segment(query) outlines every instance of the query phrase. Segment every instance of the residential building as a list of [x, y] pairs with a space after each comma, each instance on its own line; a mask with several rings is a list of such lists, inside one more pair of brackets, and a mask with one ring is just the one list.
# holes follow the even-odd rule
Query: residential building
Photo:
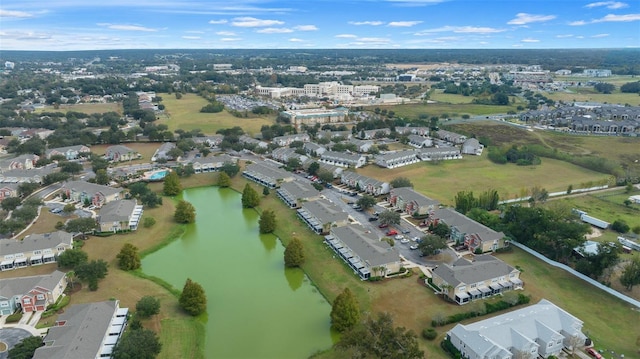
[[0, 183], [21, 183], [25, 182], [38, 183], [42, 183], [45, 176], [52, 173], [59, 171], [55, 164], [51, 164], [46, 166], [30, 169], [18, 169], [8, 170], [0, 173]]
[[612, 76], [612, 71], [607, 69], [584, 69], [583, 71], [583, 75], [589, 77], [608, 77]]
[[366, 164], [366, 156], [359, 154], [354, 154], [339, 152], [327, 151], [321, 155], [320, 161], [329, 164], [341, 167], [350, 168], [360, 168]]
[[0, 201], [1, 203], [4, 199], [14, 197], [18, 197], [18, 188], [19, 184], [15, 183], [4, 183], [0, 184]]
[[433, 142], [431, 138], [418, 135], [412, 135], [414, 134], [407, 136], [408, 140], [408, 144], [414, 147], [419, 148], [424, 148], [433, 146]]
[[205, 144], [211, 148], [217, 148], [223, 140], [225, 136], [217, 134], [215, 135], [200, 137], [194, 137], [193, 140], [196, 144]]
[[315, 109], [291, 110], [281, 112], [281, 115], [289, 119], [291, 123], [295, 128], [299, 129], [302, 124], [312, 126], [317, 123], [321, 124], [332, 123], [345, 122], [349, 112], [347, 108], [338, 107], [340, 108], [330, 109], [321, 108]]
[[275, 160], [285, 164], [291, 159], [298, 159], [302, 164], [309, 158], [296, 152], [297, 148], [281, 147], [274, 149], [271, 153], [271, 157]]
[[83, 181], [68, 181], [63, 184], [60, 190], [67, 198], [74, 202], [84, 203], [88, 202], [96, 207], [100, 207], [109, 202], [121, 199], [122, 188], [115, 188]]
[[362, 140], [370, 140], [378, 138], [383, 138], [387, 137], [391, 134], [391, 130], [388, 128], [379, 128], [381, 129], [363, 130], [356, 134], [358, 135], [355, 137], [357, 137]]
[[40, 234], [31, 234], [21, 240], [7, 239], [0, 241], [0, 271], [22, 268], [29, 266], [51, 263], [56, 261], [57, 256], [66, 250], [72, 249], [72, 234], [62, 231]]
[[74, 146], [69, 146], [49, 149], [45, 151], [45, 157], [49, 159], [54, 156], [58, 156], [59, 155], [64, 156], [68, 160], [73, 160], [77, 159], [82, 156], [88, 156], [92, 150], [88, 146], [82, 145], [76, 145]]
[[237, 164], [238, 158], [230, 156], [226, 154], [222, 154], [215, 156], [199, 157], [195, 157], [190, 160], [195, 173], [204, 173], [216, 171], [220, 170], [224, 165], [226, 163]]
[[463, 159], [459, 149], [455, 147], [435, 147], [433, 148], [426, 148], [420, 149], [418, 153], [418, 157], [423, 161], [437, 161], [444, 160]]
[[301, 181], [284, 182], [277, 191], [277, 195], [291, 208], [299, 208], [303, 202], [307, 202], [316, 200], [320, 198], [320, 192], [309, 183]]
[[462, 305], [474, 300], [489, 297], [510, 290], [523, 288], [523, 282], [519, 279], [520, 271], [510, 266], [497, 258], [490, 255], [477, 255], [471, 260], [460, 258], [450, 265], [446, 263], [437, 266], [432, 272], [432, 280], [435, 285], [439, 287], [450, 300]]
[[304, 143], [303, 148], [308, 155], [315, 157], [319, 157], [324, 153], [325, 153], [327, 149], [325, 147], [313, 142], [308, 142]]
[[345, 168], [332, 165], [326, 163], [320, 162], [314, 159], [308, 158], [307, 160], [303, 162], [303, 167], [306, 171], [307, 170], [311, 164], [315, 162], [319, 164], [320, 166], [320, 171], [326, 171], [332, 174], [333, 178], [339, 178], [344, 171], [344, 169]]
[[400, 167], [420, 162], [420, 160], [417, 155], [417, 152], [412, 150], [405, 150], [401, 151], [389, 152], [375, 156], [375, 162], [378, 166], [391, 169]]
[[105, 156], [106, 159], [113, 162], [118, 162], [135, 160], [141, 158], [141, 154], [134, 150], [128, 147], [121, 145], [113, 145], [115, 146], [110, 146], [106, 149]]
[[347, 140], [346, 139], [346, 143], [352, 144], [356, 146], [357, 152], [364, 153], [368, 152], [374, 144], [375, 143], [371, 140], [360, 140], [355, 138], [351, 138]]
[[484, 147], [482, 144], [480, 144], [478, 140], [474, 138], [470, 138], [466, 140], [465, 140], [461, 147], [461, 153], [464, 154], [476, 155], [478, 156], [482, 155], [482, 154]]
[[320, 199], [313, 201], [301, 203], [301, 208], [297, 209], [297, 214], [315, 233], [322, 234], [328, 233], [332, 227], [344, 226], [348, 224], [348, 214], [335, 204], [325, 199]]
[[289, 146], [291, 143], [296, 142], [307, 142], [311, 141], [309, 135], [305, 133], [300, 133], [302, 134], [298, 134], [279, 136], [272, 138], [272, 142], [280, 147]]
[[64, 313], [57, 318], [55, 325], [50, 328], [43, 340], [45, 345], [36, 349], [33, 359], [71, 359], [84, 358], [89, 359], [110, 358], [114, 348], [125, 329], [127, 320], [128, 308], [120, 308], [118, 300], [72, 305], [66, 308]]
[[117, 232], [129, 230], [133, 231], [136, 230], [143, 213], [143, 206], [137, 204], [136, 200], [116, 200], [106, 204], [101, 208], [97, 217], [100, 232]]
[[238, 142], [245, 145], [254, 146], [260, 148], [266, 148], [268, 147], [268, 143], [263, 141], [261, 141], [246, 135], [241, 135], [238, 140], [240, 141]]
[[325, 236], [325, 241], [345, 263], [351, 267], [358, 276], [363, 280], [367, 280], [373, 277], [383, 277], [393, 273], [398, 273], [401, 269], [401, 260], [398, 252], [396, 248], [390, 246], [386, 241], [382, 241], [373, 233], [360, 225], [354, 224], [350, 224], [342, 227], [335, 227], [331, 228], [330, 235]]
[[399, 188], [394, 188], [389, 191], [388, 201], [395, 210], [400, 210], [405, 213], [410, 215], [421, 216], [427, 215], [431, 211], [439, 207], [439, 202], [423, 195], [408, 187], [403, 187]]
[[398, 134], [405, 135], [409, 135], [409, 134], [421, 136], [425, 137], [429, 136], [430, 130], [428, 127], [396, 127], [395, 130]]
[[40, 156], [33, 154], [24, 154], [13, 158], [5, 159], [0, 160], [0, 172], [3, 172], [13, 170], [29, 170], [35, 168], [35, 164], [40, 158]]
[[159, 160], [178, 160], [172, 157], [174, 156], [169, 155], [169, 152], [174, 148], [176, 148], [176, 144], [172, 142], [164, 142], [164, 143], [160, 145], [160, 146], [154, 153], [151, 159], [152, 162], [155, 162]]
[[454, 144], [459, 145], [463, 143], [463, 142], [467, 140], [467, 137], [463, 135], [448, 131], [444, 130], [439, 130], [435, 132], [438, 138]]
[[325, 130], [321, 130], [317, 132], [316, 137], [318, 139], [322, 139], [324, 138], [332, 140], [337, 138], [341, 138], [345, 140], [351, 138], [352, 136], [352, 132], [350, 131], [337, 131]]
[[504, 247], [504, 233], [495, 231], [467, 217], [451, 208], [442, 208], [431, 211], [427, 220], [427, 224], [436, 224], [442, 222], [448, 225], [451, 230], [450, 238], [458, 244], [462, 244], [468, 248], [472, 253], [483, 253], [496, 250], [500, 248]]
[[247, 166], [243, 172], [243, 176], [261, 185], [272, 189], [277, 188], [284, 182], [294, 181], [295, 179], [293, 174], [283, 170], [267, 162], [257, 162]]
[[365, 176], [356, 173], [351, 171], [343, 171], [341, 175], [341, 183], [353, 189], [375, 196], [383, 195], [389, 193], [390, 189], [389, 183], [381, 181]]
[[527, 357], [535, 358], [540, 357], [558, 356], [565, 347], [570, 349], [574, 346], [573, 341], [577, 338], [581, 345], [585, 343], [586, 337], [582, 330], [583, 325], [582, 321], [546, 299], [542, 299], [536, 304], [507, 313], [466, 325], [458, 324], [447, 333], [447, 338], [461, 353], [462, 357], [472, 359], [513, 359]]
[[65, 273], [57, 270], [50, 274], [24, 277], [0, 279], [0, 315], [10, 315], [19, 309], [24, 313], [28, 313], [45, 310], [48, 305], [54, 304], [63, 293], [66, 287], [67, 282]]

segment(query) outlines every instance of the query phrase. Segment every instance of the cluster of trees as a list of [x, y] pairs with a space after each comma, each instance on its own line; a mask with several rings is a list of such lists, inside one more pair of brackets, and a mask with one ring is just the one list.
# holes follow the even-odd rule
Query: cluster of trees
[[29, 359], [33, 358], [35, 351], [40, 347], [44, 345], [43, 338], [39, 336], [32, 336], [24, 339], [15, 345], [9, 350], [7, 354], [9, 359]]
[[474, 208], [481, 208], [490, 211], [496, 210], [498, 208], [499, 196], [496, 190], [490, 189], [480, 194], [478, 198], [475, 197], [473, 191], [462, 191], [458, 192], [454, 199], [456, 211], [465, 214]]
[[163, 193], [168, 196], [175, 196], [179, 194], [182, 190], [182, 188], [178, 174], [174, 171], [170, 171], [164, 178], [163, 187]]
[[42, 200], [36, 197], [31, 197], [23, 202], [18, 198], [8, 198], [1, 202], [1, 208], [6, 211], [12, 211], [10, 219], [6, 219], [0, 222], [0, 234], [10, 234], [18, 232], [23, 229], [37, 217], [38, 211], [38, 207], [42, 204]]
[[152, 208], [162, 205], [162, 197], [157, 194], [151, 190], [145, 182], [136, 182], [129, 185], [129, 195], [133, 198], [137, 199], [145, 206]]
[[639, 93], [640, 95], [640, 81], [635, 81], [637, 82], [632, 82], [624, 84], [621, 86], [620, 91], [624, 93]]
[[615, 85], [608, 83], [597, 83], [594, 85], [594, 89], [599, 92], [605, 94], [611, 94], [614, 90], [615, 92]]
[[75, 276], [82, 281], [88, 283], [90, 291], [96, 291], [98, 288], [98, 280], [105, 278], [108, 272], [108, 263], [101, 259], [89, 261], [87, 253], [79, 249], [71, 249], [63, 252], [58, 258], [58, 266], [62, 268], [71, 268]]
[[431, 256], [437, 254], [442, 249], [446, 248], [447, 246], [446, 242], [449, 237], [451, 233], [450, 227], [444, 223], [440, 222], [436, 224], [431, 224], [429, 227], [429, 231], [431, 234], [424, 236], [419, 240], [418, 248], [423, 256]]
[[541, 163], [539, 156], [528, 146], [521, 146], [513, 145], [508, 148], [502, 148], [493, 146], [489, 148], [488, 158], [493, 162], [498, 164], [513, 163], [521, 166], [536, 165]]

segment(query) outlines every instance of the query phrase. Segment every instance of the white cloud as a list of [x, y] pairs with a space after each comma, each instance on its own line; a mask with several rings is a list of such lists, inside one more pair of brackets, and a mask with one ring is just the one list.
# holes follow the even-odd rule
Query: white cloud
[[182, 36], [182, 39], [191, 40], [197, 40], [202, 38], [199, 36]]
[[241, 38], [221, 38], [220, 41], [225, 42], [234, 42], [242, 40]]
[[400, 6], [422, 6], [438, 4], [443, 2], [447, 0], [385, 0], [388, 2], [396, 4]]
[[419, 24], [423, 22], [424, 21], [396, 21], [392, 22], [389, 22], [387, 26], [392, 27], [411, 27]]
[[222, 19], [220, 20], [211, 20], [207, 23], [212, 24], [225, 24], [229, 21]]
[[275, 20], [259, 19], [251, 17], [238, 17], [234, 18], [231, 24], [232, 26], [241, 27], [265, 27], [284, 24], [284, 21]]
[[639, 21], [640, 19], [640, 13], [636, 14], [631, 14], [619, 15], [609, 14], [604, 17], [600, 19], [595, 20], [591, 21], [594, 23], [607, 22], [624, 22]]
[[204, 34], [204, 31], [194, 30], [188, 30], [186, 31], [185, 32], [185, 33], [198, 34]]
[[597, 34], [590, 37], [592, 38], [602, 38], [610, 36], [610, 34], [604, 33], [600, 34]]
[[31, 13], [22, 11], [8, 10], [0, 9], [0, 18], [29, 18], [35, 16]]
[[221, 36], [236, 36], [236, 33], [231, 31], [219, 31], [214, 34]]
[[512, 44], [512, 47], [523, 47], [523, 45], [521, 44]]
[[384, 24], [384, 22], [380, 21], [362, 21], [358, 22], [354, 21], [349, 21], [348, 24], [353, 25], [360, 26], [362, 25], [379, 26]]
[[526, 39], [522, 39], [521, 42], [528, 43], [535, 43], [540, 42], [540, 40], [531, 38], [524, 38]]
[[582, 20], [577, 20], [579, 21], [574, 21], [569, 23], [570, 26], [582, 26], [587, 24], [587, 22]]
[[561, 35], [556, 35], [556, 38], [570, 38], [574, 36], [575, 35], [569, 34], [559, 34]]
[[507, 22], [507, 24], [512, 25], [523, 25], [536, 22], [544, 22], [552, 20], [557, 17], [554, 15], [539, 15], [524, 13], [518, 13], [515, 18]]
[[106, 27], [113, 30], [131, 31], [150, 32], [154, 32], [158, 31], [158, 29], [150, 28], [138, 25], [117, 24], [103, 23], [99, 23], [96, 25]]
[[619, 9], [628, 7], [628, 4], [622, 2], [612, 1], [605, 1], [603, 2], [596, 2], [585, 5], [586, 8], [605, 7], [609, 9]]
[[358, 38], [358, 42], [367, 43], [387, 43], [391, 41], [391, 40], [386, 38], [370, 37], [365, 37], [363, 38]]
[[419, 36], [427, 35], [433, 33], [443, 32], [466, 33], [486, 34], [495, 33], [499, 33], [507, 30], [487, 27], [459, 26], [443, 26], [443, 27], [431, 29], [424, 30], [413, 34]]
[[334, 36], [337, 38], [357, 38], [357, 36], [353, 34], [339, 34]]
[[304, 40], [297, 38], [291, 38], [287, 41], [294, 42], [304, 42]]
[[258, 33], [270, 34], [285, 33], [292, 33], [293, 31], [292, 29], [286, 28], [266, 28], [255, 31]]
[[300, 26], [296, 26], [292, 29], [294, 29], [298, 31], [316, 31], [319, 29], [314, 25], [298, 25]]

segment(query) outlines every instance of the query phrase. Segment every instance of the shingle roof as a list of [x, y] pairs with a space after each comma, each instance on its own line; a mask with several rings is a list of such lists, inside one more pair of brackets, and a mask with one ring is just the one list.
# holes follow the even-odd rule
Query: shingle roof
[[405, 202], [415, 201], [418, 205], [422, 207], [435, 206], [439, 205], [439, 202], [423, 195], [417, 192], [409, 187], [401, 187], [399, 188], [395, 188], [391, 190], [391, 195], [400, 197]]
[[475, 257], [476, 261], [472, 262], [464, 258], [460, 258], [451, 265], [444, 263], [433, 270], [434, 276], [435, 274], [454, 287], [460, 284], [473, 284], [502, 276], [508, 276], [515, 269], [502, 261], [490, 255], [481, 255]]
[[325, 199], [321, 199], [313, 201], [301, 203], [301, 207], [309, 213], [318, 219], [322, 224], [338, 222], [346, 219], [348, 215], [340, 207], [329, 201]]
[[98, 220], [100, 223], [111, 222], [124, 222], [129, 220], [137, 204], [135, 200], [118, 200], [107, 203], [100, 210]]
[[320, 192], [311, 185], [305, 182], [299, 181], [292, 181], [281, 184], [279, 191], [283, 191], [290, 195], [293, 199], [303, 199], [316, 197], [320, 195]]
[[0, 297], [9, 298], [16, 296], [21, 296], [36, 287], [41, 287], [46, 289], [53, 290], [55, 287], [62, 279], [65, 275], [65, 273], [57, 270], [50, 274], [24, 277], [0, 279]]
[[92, 183], [84, 181], [69, 181], [64, 183], [62, 187], [68, 189], [93, 195], [94, 194], [99, 192], [107, 196], [115, 194], [122, 192], [122, 188], [115, 188], [107, 186]]
[[395, 262], [399, 262], [400, 258], [397, 250], [384, 241], [380, 241], [377, 236], [360, 225], [351, 224], [346, 226], [332, 228], [331, 233], [354, 252], [357, 256], [369, 266], [373, 267]]
[[62, 231], [58, 231], [54, 232], [41, 234], [32, 234], [26, 237], [22, 240], [13, 240], [9, 239], [0, 241], [0, 252], [3, 255], [30, 252], [36, 250], [42, 250], [51, 248], [55, 248], [60, 245], [64, 244], [71, 248], [72, 242], [72, 236], [70, 233]]

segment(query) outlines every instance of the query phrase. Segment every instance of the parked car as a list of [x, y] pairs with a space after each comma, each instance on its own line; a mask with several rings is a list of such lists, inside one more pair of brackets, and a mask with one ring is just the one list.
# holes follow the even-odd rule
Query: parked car
[[378, 227], [381, 228], [387, 228], [389, 225], [385, 223], [380, 224]]
[[396, 235], [395, 238], [397, 240], [402, 240], [406, 238], [402, 235]]
[[378, 218], [376, 217], [370, 217], [369, 216], [368, 221], [373, 222], [378, 220]]
[[402, 229], [402, 233], [405, 234], [407, 234], [411, 232], [410, 229]]
[[420, 241], [420, 237], [416, 236], [412, 237], [411, 240], [415, 242], [419, 242]]
[[586, 351], [590, 356], [596, 359], [601, 359], [603, 358], [601, 354], [597, 352], [594, 348], [588, 348]]
[[409, 239], [405, 238], [400, 241], [400, 242], [404, 244], [409, 243], [410, 241]]
[[394, 236], [398, 234], [399, 233], [395, 230], [392, 229], [390, 230], [385, 234], [388, 236]]
[[414, 245], [416, 244], [410, 246], [411, 251], [412, 250], [416, 250], [418, 249], [418, 245]]

